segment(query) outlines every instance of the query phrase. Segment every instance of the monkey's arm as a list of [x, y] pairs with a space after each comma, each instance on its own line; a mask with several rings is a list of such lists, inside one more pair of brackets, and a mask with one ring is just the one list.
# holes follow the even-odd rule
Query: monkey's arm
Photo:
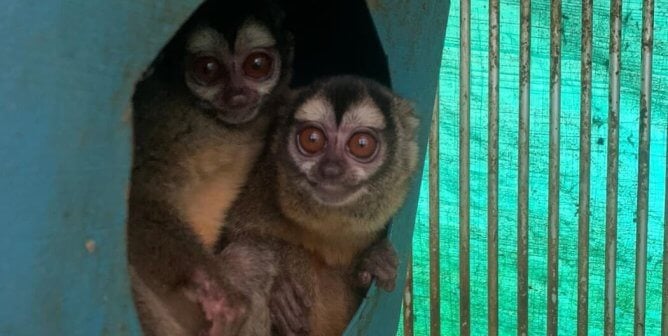
[[185, 225], [179, 221], [175, 212], [164, 202], [138, 197], [139, 192], [135, 191], [131, 194], [127, 233], [129, 262], [132, 273], [132, 283], [135, 299], [143, 330], [146, 335], [180, 334], [196, 334], [205, 327], [205, 320], [198, 302], [192, 297], [187, 295], [187, 286], [191, 285], [191, 279], [197, 267], [206, 268], [207, 260], [205, 252]]
[[388, 292], [394, 290], [397, 274], [398, 262], [398, 257], [394, 248], [388, 238], [384, 238], [375, 243], [363, 253], [356, 270], [357, 281], [360, 287], [368, 287], [374, 277], [377, 281], [377, 286], [382, 289]]
[[211, 258], [186, 225], [179, 220], [176, 211], [162, 202], [156, 201], [130, 201], [137, 206], [130, 210], [130, 217], [128, 223], [128, 247], [129, 261], [137, 273], [153, 287], [158, 286], [161, 291], [172, 290], [185, 285], [189, 282], [196, 268], [208, 268], [213, 264]]

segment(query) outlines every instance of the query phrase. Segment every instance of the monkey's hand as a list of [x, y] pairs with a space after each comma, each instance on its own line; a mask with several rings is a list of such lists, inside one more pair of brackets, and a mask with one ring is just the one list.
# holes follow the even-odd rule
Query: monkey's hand
[[363, 254], [357, 270], [357, 280], [360, 287], [368, 287], [374, 278], [378, 281], [376, 283], [379, 288], [389, 292], [394, 289], [397, 274], [398, 262], [398, 257], [394, 248], [388, 239], [383, 239], [373, 245]]
[[270, 303], [270, 308], [272, 323], [280, 335], [292, 336], [295, 335], [308, 335], [310, 330], [309, 320], [308, 316], [312, 302], [307, 292], [303, 286], [289, 275], [281, 274], [276, 279], [271, 292]]
[[193, 275], [192, 280], [192, 287], [189, 291], [189, 296], [200, 304], [206, 319], [210, 324], [208, 330], [201, 331], [199, 336], [213, 336], [236, 335], [246, 316], [247, 305], [243, 299], [224, 289], [221, 281], [219, 281], [210, 274], [198, 268]]

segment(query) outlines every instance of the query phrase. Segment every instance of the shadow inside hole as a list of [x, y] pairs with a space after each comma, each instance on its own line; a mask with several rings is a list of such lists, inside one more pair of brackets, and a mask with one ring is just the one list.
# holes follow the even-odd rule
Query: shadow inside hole
[[297, 86], [307, 85], [316, 78], [333, 75], [352, 74], [370, 78], [390, 87], [391, 83], [387, 59], [365, 0], [284, 0], [284, 6], [287, 16], [287, 28], [292, 31], [295, 37], [295, 50], [292, 85]]

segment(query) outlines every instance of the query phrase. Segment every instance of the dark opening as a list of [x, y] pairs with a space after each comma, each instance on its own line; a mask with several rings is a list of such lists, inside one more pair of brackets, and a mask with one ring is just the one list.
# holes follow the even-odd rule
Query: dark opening
[[386, 57], [365, 0], [285, 0], [287, 26], [295, 36], [295, 49], [293, 81], [294, 86], [307, 85], [316, 78], [325, 76], [343, 74], [353, 74], [371, 78], [389, 87], [391, 83]]

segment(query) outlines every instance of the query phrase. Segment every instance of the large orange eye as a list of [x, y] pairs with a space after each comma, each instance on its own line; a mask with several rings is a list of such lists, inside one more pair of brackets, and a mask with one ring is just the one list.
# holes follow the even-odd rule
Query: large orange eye
[[326, 136], [322, 130], [316, 127], [310, 126], [301, 130], [298, 134], [298, 144], [300, 149], [306, 154], [312, 155], [322, 151], [325, 146], [327, 142]]
[[375, 137], [371, 134], [366, 132], [357, 132], [350, 137], [347, 144], [348, 149], [351, 154], [357, 158], [364, 160], [369, 159], [376, 153], [377, 147], [377, 141]]
[[221, 76], [222, 72], [222, 67], [220, 63], [216, 58], [209, 56], [201, 56], [195, 58], [192, 63], [192, 71], [196, 79], [200, 82], [205, 85], [209, 85], [213, 84], [219, 80]]
[[273, 69], [273, 60], [272, 56], [264, 52], [253, 52], [246, 57], [242, 65], [243, 72], [246, 76], [256, 80], [264, 79], [270, 75]]

